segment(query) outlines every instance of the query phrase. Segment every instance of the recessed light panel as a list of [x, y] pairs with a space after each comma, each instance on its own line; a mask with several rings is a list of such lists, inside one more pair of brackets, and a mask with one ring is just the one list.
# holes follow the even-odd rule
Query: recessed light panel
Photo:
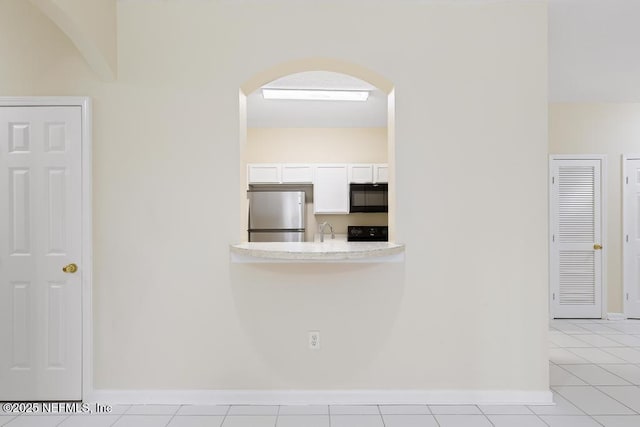
[[283, 100], [307, 100], [330, 101], [366, 101], [369, 95], [369, 91], [324, 90], [281, 89], [273, 89], [263, 88], [262, 92], [264, 99]]

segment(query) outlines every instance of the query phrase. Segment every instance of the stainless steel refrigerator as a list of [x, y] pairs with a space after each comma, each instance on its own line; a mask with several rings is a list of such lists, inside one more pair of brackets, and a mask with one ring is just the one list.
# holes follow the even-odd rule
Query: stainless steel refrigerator
[[249, 242], [301, 242], [305, 240], [305, 191], [249, 191]]

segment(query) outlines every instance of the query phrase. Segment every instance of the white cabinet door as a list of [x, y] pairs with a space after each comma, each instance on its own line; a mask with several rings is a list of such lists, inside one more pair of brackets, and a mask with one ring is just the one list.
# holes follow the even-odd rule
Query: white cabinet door
[[282, 164], [282, 183], [306, 183], [310, 184], [313, 183], [313, 167], [308, 164]]
[[550, 253], [551, 289], [551, 309], [553, 318], [602, 318], [602, 271], [603, 263], [602, 242], [601, 159], [554, 159], [551, 166], [550, 195], [551, 226]]
[[348, 171], [347, 165], [336, 165], [316, 165], [314, 173], [315, 177], [314, 182], [314, 214], [345, 214], [349, 212], [349, 194]]
[[0, 107], [0, 383], [0, 401], [81, 400], [82, 335], [81, 264], [78, 272], [67, 273], [62, 270], [66, 265], [81, 261], [81, 141], [81, 107]]
[[259, 183], [281, 183], [281, 164], [269, 164], [265, 163], [263, 164], [248, 164], [248, 184]]
[[373, 181], [375, 183], [388, 183], [388, 164], [374, 164], [373, 166], [373, 170], [374, 174]]
[[625, 175], [623, 179], [623, 186], [624, 190], [623, 199], [624, 208], [623, 215], [623, 265], [624, 299], [624, 314], [630, 318], [640, 318], [640, 159], [625, 159]]
[[373, 164], [349, 164], [349, 183], [373, 183]]

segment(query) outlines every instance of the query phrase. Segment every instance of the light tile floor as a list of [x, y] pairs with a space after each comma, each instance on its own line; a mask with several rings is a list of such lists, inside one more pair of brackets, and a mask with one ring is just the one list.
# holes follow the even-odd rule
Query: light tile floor
[[640, 427], [640, 321], [566, 320], [553, 320], [550, 324], [550, 382], [556, 404], [552, 406], [402, 405], [371, 405], [349, 406], [334, 405], [300, 406], [249, 406], [147, 405], [117, 406], [110, 414], [89, 416], [85, 415], [14, 415], [0, 412], [0, 426], [60, 427], [211, 427]]

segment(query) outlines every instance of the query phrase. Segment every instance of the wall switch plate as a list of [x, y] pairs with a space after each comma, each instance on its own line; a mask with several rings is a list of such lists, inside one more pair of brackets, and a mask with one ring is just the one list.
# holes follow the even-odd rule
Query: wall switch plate
[[314, 350], [319, 350], [320, 348], [320, 332], [318, 331], [309, 331], [308, 340], [309, 349]]

